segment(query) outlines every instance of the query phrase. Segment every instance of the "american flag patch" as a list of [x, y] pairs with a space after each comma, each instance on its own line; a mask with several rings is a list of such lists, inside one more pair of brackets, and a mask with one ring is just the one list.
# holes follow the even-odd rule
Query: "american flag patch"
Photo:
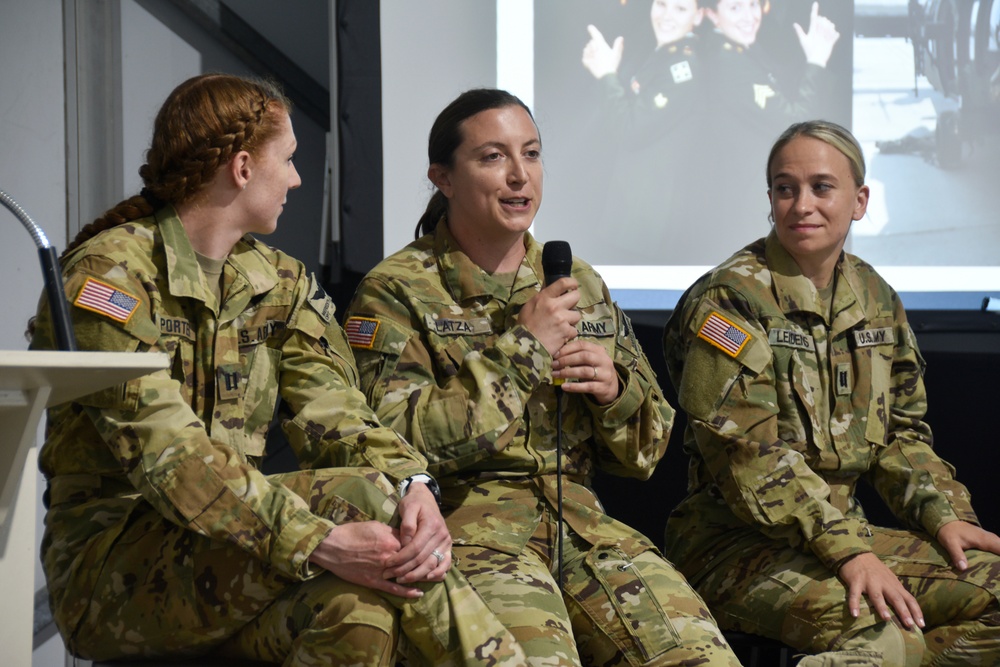
[[373, 345], [380, 323], [377, 319], [358, 317], [349, 317], [344, 328], [349, 342], [352, 347], [357, 347], [367, 349], [371, 349]]
[[726, 319], [716, 312], [712, 312], [702, 326], [698, 333], [698, 337], [703, 339], [725, 352], [732, 357], [736, 357], [752, 337], [749, 333]]
[[89, 277], [74, 301], [74, 305], [101, 314], [106, 315], [117, 321], [124, 323], [128, 321], [140, 303], [139, 299], [125, 292]]

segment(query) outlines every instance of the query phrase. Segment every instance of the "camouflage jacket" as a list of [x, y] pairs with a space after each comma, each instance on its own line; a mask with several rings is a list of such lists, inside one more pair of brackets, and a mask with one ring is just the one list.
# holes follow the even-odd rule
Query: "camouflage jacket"
[[[674, 42], [655, 49], [625, 85], [618, 74], [607, 74], [599, 80], [605, 94], [605, 111], [606, 121], [623, 147], [630, 150], [647, 147], [651, 144], [662, 146], [658, 141], [677, 130], [686, 131], [703, 103], [704, 82], [697, 58], [699, 38], [690, 34]], [[660, 155], [660, 164], [668, 162], [667, 156]]]
[[[526, 234], [526, 254], [511, 288], [496, 281], [461, 252], [443, 220], [434, 233], [425, 236], [378, 264], [359, 285], [345, 325], [362, 375], [362, 386], [382, 421], [400, 432], [424, 454], [444, 490], [446, 516], [455, 541], [517, 554], [532, 534], [544, 510], [543, 496], [553, 507], [556, 496], [556, 395], [551, 380], [551, 356], [534, 336], [516, 322], [520, 308], [542, 288], [541, 245]], [[578, 335], [604, 347], [614, 361], [621, 385], [620, 397], [605, 407], [579, 395], [565, 394], [562, 433], [565, 517], [576, 532], [592, 543], [602, 540], [650, 547], [647, 540], [606, 516], [588, 484], [595, 465], [615, 474], [647, 479], [665, 449], [673, 417], [624, 313], [613, 302], [600, 276], [587, 264], [575, 259], [572, 274], [580, 283]]]
[[[303, 468], [371, 466], [397, 480], [425, 470], [425, 459], [390, 430], [381, 426], [359, 390], [356, 366], [342, 330], [334, 318], [334, 304], [301, 263], [247, 236], [235, 245], [224, 267], [221, 305], [209, 287], [180, 221], [169, 206], [144, 219], [120, 225], [93, 237], [64, 260], [64, 278], [79, 349], [134, 352], [160, 351], [170, 355], [170, 368], [51, 409], [39, 464], [49, 482], [50, 510], [47, 518], [46, 559], [50, 585], [68, 575], [71, 557], [100, 532], [115, 530], [140, 503], [148, 503], [167, 519], [213, 539], [230, 541], [290, 577], [309, 575], [308, 557], [334, 524], [310, 512], [304, 500], [258, 471], [268, 429], [281, 399], [284, 430]], [[40, 308], [33, 348], [52, 348], [51, 328], [44, 305]]]
[[668, 368], [689, 422], [684, 445], [691, 457], [689, 495], [671, 515], [667, 530], [668, 557], [693, 579], [703, 565], [751, 531], [812, 552], [833, 570], [844, 558], [870, 550], [865, 516], [853, 493], [860, 477], [868, 480], [905, 526], [935, 534], [944, 523], [960, 519], [975, 522], [966, 488], [954, 480], [953, 469], [933, 452], [931, 431], [923, 419], [927, 405], [922, 377], [924, 363], [896, 292], [865, 262], [845, 252], [836, 269], [832, 307], [827, 313], [813, 284], [804, 276], [773, 234], [748, 246], [696, 282], [681, 299], [666, 327], [664, 342]]
[[825, 68], [815, 64], [805, 64], [797, 81], [778, 82], [771, 71], [781, 63], [766, 57], [759, 46], [743, 46], [714, 31], [706, 40], [706, 47], [702, 52], [705, 65], [710, 74], [710, 98], [713, 103], [722, 106], [718, 110], [727, 120], [740, 128], [750, 127], [755, 131], [766, 131], [765, 141], [769, 143], [773, 134], [780, 133], [789, 123], [813, 116], [822, 105], [822, 91], [831, 85], [832, 73]]

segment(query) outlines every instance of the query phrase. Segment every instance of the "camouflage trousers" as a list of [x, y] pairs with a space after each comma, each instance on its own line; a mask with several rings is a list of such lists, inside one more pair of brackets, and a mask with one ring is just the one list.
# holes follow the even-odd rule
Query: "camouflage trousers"
[[740, 663], [730, 649], [703, 601], [678, 571], [655, 551], [627, 554], [612, 543], [592, 546], [565, 528], [562, 571], [564, 583], [562, 595], [556, 579], [556, 524], [547, 513], [524, 551], [516, 555], [472, 545], [454, 545], [458, 567], [527, 653], [527, 665], [553, 667], [568, 665], [600, 665], [604, 667], [646, 665], [667, 666], [698, 665], [722, 667], [738, 667]]
[[966, 552], [969, 567], [962, 573], [952, 567], [946, 552], [928, 535], [917, 532], [872, 527], [872, 550], [896, 575], [921, 606], [926, 624], [924, 631], [903, 629], [894, 614], [892, 622], [881, 621], [863, 597], [858, 619], [851, 618], [847, 608], [847, 590], [840, 580], [812, 554], [804, 554], [761, 536], [744, 542], [739, 550], [722, 558], [709, 572], [694, 579], [698, 589], [706, 599], [722, 627], [770, 637], [807, 652], [843, 651], [849, 653], [868, 650], [881, 654], [881, 660], [842, 663], [847, 664], [917, 667], [973, 666], [1000, 665], [1000, 556], [976, 550]]
[[[54, 615], [60, 619], [60, 600], [89, 599], [81, 619], [75, 628], [60, 627], [72, 653], [94, 660], [134, 656], [183, 656], [209, 653], [294, 666], [331, 665], [394, 665], [398, 657], [397, 644], [404, 646], [411, 665], [523, 665], [521, 648], [454, 567], [443, 584], [420, 584], [425, 596], [415, 600], [403, 599], [349, 583], [326, 571], [303, 582], [278, 573], [232, 544], [214, 541], [169, 522], [142, 502], [110, 545], [92, 541], [66, 591], [53, 591]], [[397, 521], [393, 484], [376, 471], [364, 469], [328, 469], [271, 476], [308, 501], [311, 511], [339, 523], [372, 519], [390, 523]], [[407, 641], [399, 643], [400, 627]]]

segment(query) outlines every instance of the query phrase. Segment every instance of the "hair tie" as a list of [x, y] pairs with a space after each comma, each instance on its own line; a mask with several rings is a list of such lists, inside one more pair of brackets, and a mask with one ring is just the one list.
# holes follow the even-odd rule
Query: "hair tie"
[[146, 200], [154, 210], [164, 207], [167, 203], [158, 197], [147, 187], [143, 187], [140, 192], [140, 196]]

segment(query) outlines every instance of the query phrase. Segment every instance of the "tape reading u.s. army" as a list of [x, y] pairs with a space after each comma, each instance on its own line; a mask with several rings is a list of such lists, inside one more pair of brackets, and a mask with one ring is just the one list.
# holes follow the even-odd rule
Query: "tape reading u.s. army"
[[283, 331], [287, 326], [284, 321], [269, 320], [259, 324], [246, 326], [239, 330], [239, 345], [250, 345], [262, 342], [279, 331]]
[[713, 311], [706, 319], [698, 333], [698, 337], [710, 343], [730, 356], [735, 358], [752, 338], [751, 334], [727, 319], [717, 312]]
[[857, 347], [864, 347], [887, 344], [894, 344], [894, 333], [892, 327], [865, 329], [853, 331]]

